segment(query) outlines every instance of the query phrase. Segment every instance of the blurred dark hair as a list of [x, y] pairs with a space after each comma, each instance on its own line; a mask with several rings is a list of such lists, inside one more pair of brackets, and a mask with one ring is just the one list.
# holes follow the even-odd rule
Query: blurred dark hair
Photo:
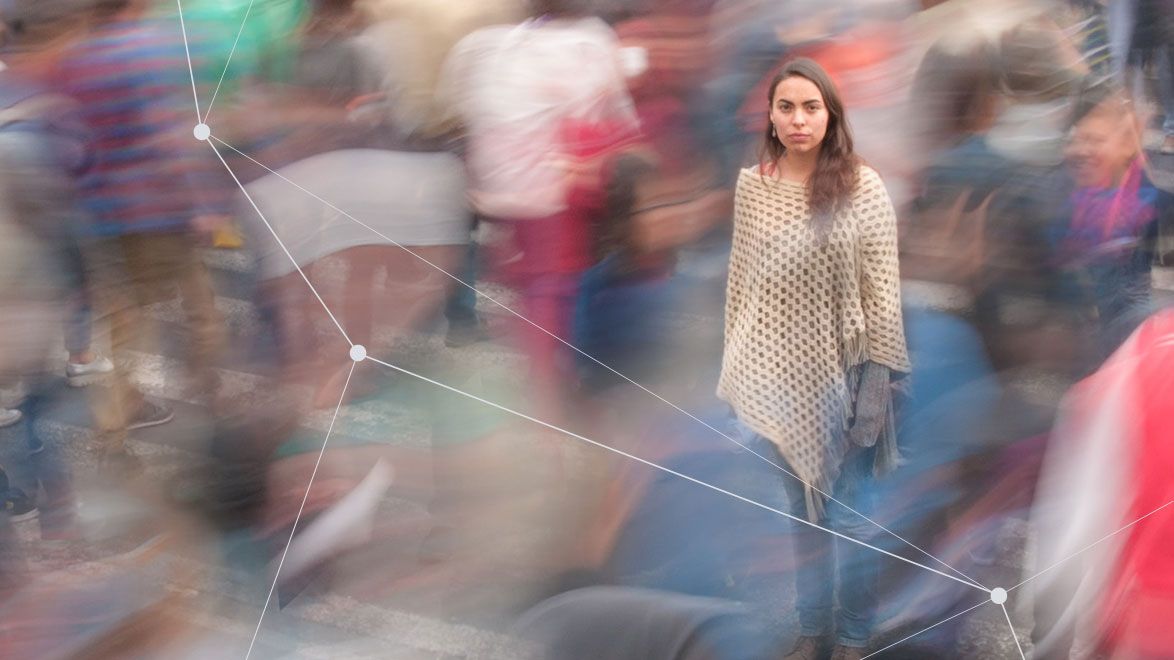
[[1070, 122], [1070, 126], [1074, 126], [1098, 109], [1111, 101], [1117, 101], [1124, 105], [1129, 103], [1128, 96], [1120, 86], [1114, 83], [1107, 81], [1101, 83], [1084, 86], [1080, 91], [1074, 104]]
[[759, 155], [761, 171], [765, 171], [768, 164], [777, 164], [786, 152], [784, 145], [774, 133], [769, 114], [778, 85], [784, 80], [793, 77], [801, 77], [811, 82], [819, 89], [829, 116], [826, 132], [821, 144], [816, 168], [807, 183], [808, 202], [812, 212], [812, 223], [818, 237], [826, 238], [832, 228], [835, 213], [849, 201], [858, 182], [860, 160], [854, 153], [853, 140], [840, 95], [830, 77], [819, 64], [809, 58], [797, 58], [786, 63], [780, 73], [775, 76], [768, 88], [768, 120], [764, 135], [764, 142]]
[[921, 124], [927, 147], [934, 151], [950, 147], [973, 133], [982, 129], [993, 113], [992, 106], [999, 88], [999, 59], [994, 43], [980, 37], [958, 49], [958, 38], [938, 40], [925, 54], [915, 74], [910, 96], [915, 104], [911, 111], [916, 112]]
[[1026, 97], [1042, 101], [1064, 98], [1076, 92], [1081, 82], [1081, 76], [1064, 59], [1064, 48], [1074, 48], [1062, 30], [1052, 22], [1042, 19], [1036, 19], [1015, 27], [1002, 35], [999, 45], [999, 54], [1002, 82], [1006, 92], [1014, 97]]

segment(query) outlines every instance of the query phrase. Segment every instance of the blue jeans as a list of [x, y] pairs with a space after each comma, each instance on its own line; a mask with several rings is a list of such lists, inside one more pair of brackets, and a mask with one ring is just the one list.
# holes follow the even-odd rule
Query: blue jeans
[[[828, 529], [873, 546], [881, 529], [839, 504], [828, 500], [822, 517], [817, 523], [823, 531], [792, 520], [792, 546], [797, 559], [796, 582], [796, 600], [801, 636], [825, 637], [835, 632], [837, 645], [865, 648], [870, 640], [877, 609], [878, 552], [832, 535], [823, 530]], [[877, 498], [872, 473], [875, 450], [856, 447], [847, 455], [831, 493], [836, 500], [869, 517], [874, 516]], [[764, 502], [808, 521], [804, 486], [798, 479], [781, 471], [768, 467], [782, 492], [776, 501]], [[738, 422], [736, 426], [743, 444], [795, 474], [774, 444]]]
[[65, 524], [72, 519], [74, 496], [72, 478], [68, 467], [55, 448], [44, 443], [42, 424], [51, 407], [60, 401], [65, 387], [64, 381], [45, 374], [37, 374], [26, 379], [27, 395], [23, 406], [25, 418], [24, 429], [33, 481], [26, 492], [36, 494], [39, 488], [43, 489], [45, 497], [39, 501], [42, 528]]

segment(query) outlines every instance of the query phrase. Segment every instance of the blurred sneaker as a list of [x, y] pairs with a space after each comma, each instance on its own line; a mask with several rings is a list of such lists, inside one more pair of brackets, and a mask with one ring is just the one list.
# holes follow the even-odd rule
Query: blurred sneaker
[[4, 510], [10, 517], [13, 522], [19, 522], [33, 519], [38, 517], [39, 511], [35, 505], [32, 498], [21, 490], [16, 488], [9, 488], [3, 500]]
[[800, 636], [797, 640], [792, 650], [788, 655], [784, 657], [784, 660], [819, 660], [827, 656], [826, 648], [827, 642], [824, 638], [812, 636]]
[[832, 660], [862, 660], [865, 656], [864, 649], [862, 648], [837, 645], [832, 656]]
[[83, 387], [98, 382], [110, 374], [114, 369], [114, 365], [109, 358], [99, 356], [87, 363], [81, 363], [67, 362], [66, 369], [67, 383], [73, 387]]
[[136, 416], [127, 424], [127, 430], [135, 430], [164, 424], [174, 419], [174, 412], [165, 406], [144, 400], [141, 405]]
[[19, 410], [16, 409], [0, 408], [0, 428], [3, 428], [17, 424], [23, 417], [23, 413]]

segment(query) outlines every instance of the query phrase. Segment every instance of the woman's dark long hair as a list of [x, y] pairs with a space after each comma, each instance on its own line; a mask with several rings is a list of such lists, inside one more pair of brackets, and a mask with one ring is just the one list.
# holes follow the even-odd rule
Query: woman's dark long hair
[[787, 150], [775, 133], [769, 115], [777, 87], [782, 81], [792, 77], [801, 77], [811, 82], [819, 89], [829, 116], [825, 136], [821, 144], [816, 168], [806, 184], [813, 228], [819, 237], [826, 238], [832, 228], [835, 213], [848, 203], [858, 182], [860, 160], [854, 153], [853, 140], [840, 95], [830, 77], [820, 65], [808, 58], [799, 58], [787, 62], [768, 88], [768, 120], [760, 155], [760, 171], [766, 171], [772, 166], [776, 166]]

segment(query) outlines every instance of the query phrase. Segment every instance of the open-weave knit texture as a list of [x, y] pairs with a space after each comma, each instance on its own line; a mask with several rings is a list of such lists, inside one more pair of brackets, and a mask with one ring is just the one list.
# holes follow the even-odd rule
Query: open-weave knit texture
[[849, 445], [846, 430], [852, 418], [856, 367], [870, 360], [902, 374], [910, 370], [901, 314], [896, 221], [891, 201], [877, 172], [863, 165], [851, 203], [842, 206], [826, 240], [819, 240], [813, 228], [805, 185], [761, 175], [758, 168], [743, 169], [738, 180], [725, 317], [725, 346], [718, 395], [730, 404], [741, 421], [775, 444], [795, 472], [807, 485], [808, 516], [814, 520], [822, 517], [823, 500], [810, 486], [829, 494]]

